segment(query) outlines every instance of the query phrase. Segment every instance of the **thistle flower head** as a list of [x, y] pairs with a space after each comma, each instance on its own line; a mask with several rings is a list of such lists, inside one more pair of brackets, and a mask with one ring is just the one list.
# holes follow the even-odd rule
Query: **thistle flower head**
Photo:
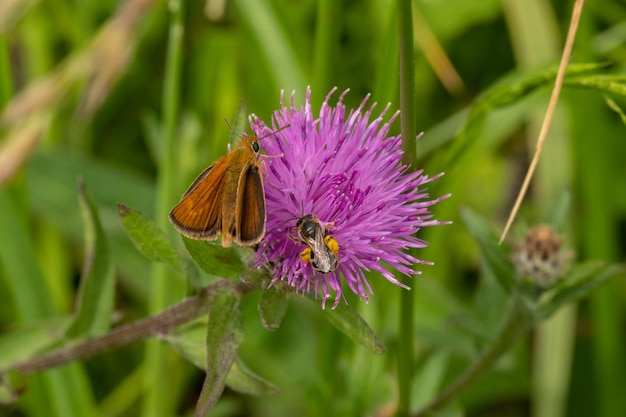
[[519, 276], [528, 279], [540, 288], [548, 288], [554, 284], [564, 273], [573, 257], [573, 253], [568, 250], [564, 250], [562, 246], [563, 240], [553, 227], [549, 225], [540, 224], [530, 229], [525, 236], [523, 243], [517, 243], [512, 254], [514, 265]]
[[[396, 112], [387, 123], [382, 120], [388, 107], [378, 116], [373, 115], [374, 105], [366, 109], [368, 95], [358, 108], [347, 113], [342, 101], [347, 91], [340, 95], [334, 108], [328, 103], [336, 89], [328, 94], [317, 117], [313, 113], [310, 101], [310, 90], [307, 89], [305, 106], [296, 109], [293, 97], [288, 105], [281, 94], [281, 108], [274, 113], [271, 128], [253, 114], [250, 125], [260, 139], [266, 156], [263, 156], [267, 213], [266, 234], [257, 252], [258, 264], [272, 263], [275, 271], [274, 280], [285, 280], [299, 292], [323, 295], [323, 302], [334, 294], [336, 306], [342, 296], [342, 276], [349, 289], [367, 301], [371, 288], [365, 276], [364, 271], [377, 271], [392, 283], [406, 288], [385, 265], [405, 275], [417, 274], [414, 264], [429, 264], [406, 253], [408, 248], [424, 248], [428, 243], [413, 236], [423, 227], [443, 224], [433, 218], [428, 208], [445, 197], [430, 199], [423, 186], [441, 175], [429, 178], [420, 171], [410, 172], [401, 163], [401, 136], [388, 136], [390, 124], [397, 116]], [[313, 263], [300, 257], [307, 244], [296, 239], [298, 219], [308, 214], [316, 215], [324, 227], [323, 234], [333, 236], [339, 248], [337, 268], [326, 274], [315, 269]]]

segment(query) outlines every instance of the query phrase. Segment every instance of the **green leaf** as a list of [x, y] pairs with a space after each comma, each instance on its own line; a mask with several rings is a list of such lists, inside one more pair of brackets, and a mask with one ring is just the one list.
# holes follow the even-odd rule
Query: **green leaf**
[[446, 319], [446, 327], [455, 330], [476, 340], [483, 342], [489, 341], [491, 336], [484, 323], [476, 317], [472, 315], [452, 315]]
[[255, 395], [274, 395], [278, 393], [280, 389], [268, 381], [262, 378], [253, 372], [242, 362], [240, 358], [237, 357], [231, 368], [226, 380], [226, 385], [230, 388], [242, 394]]
[[199, 267], [206, 272], [211, 275], [232, 279], [238, 278], [245, 270], [245, 266], [239, 257], [235, 248], [225, 248], [205, 241], [190, 239], [183, 236], [183, 241], [187, 250]]
[[622, 123], [626, 124], [626, 115], [623, 110], [615, 101], [608, 97], [604, 97], [607, 104], [607, 106], [619, 115], [622, 121]]
[[325, 309], [322, 314], [329, 320], [332, 325], [351, 339], [371, 351], [375, 353], [381, 354], [385, 352], [385, 348], [375, 335], [373, 331], [361, 316], [357, 313], [355, 309], [348, 305], [344, 304], [340, 304], [334, 309]]
[[[553, 85], [558, 68], [555, 66], [528, 74], [515, 74], [505, 77], [487, 91], [475, 102], [470, 111], [463, 128], [447, 153], [446, 161], [450, 164], [459, 165], [459, 162], [469, 155], [473, 155], [472, 148], [480, 143], [480, 139], [487, 115], [493, 111], [513, 104], [520, 101], [533, 92], [540, 88]], [[607, 65], [599, 63], [586, 63], [582, 64], [568, 65], [565, 81], [566, 85], [573, 77], [596, 70]]]
[[[206, 342], [206, 337], [208, 322], [207, 317], [198, 319], [179, 327], [174, 331], [163, 336], [163, 340], [167, 342], [184, 357], [200, 369], [206, 370], [207, 349]], [[254, 373], [237, 357], [231, 368], [226, 379], [226, 385], [232, 389], [244, 394], [257, 395], [270, 395], [278, 393], [278, 388], [266, 380]]]
[[52, 299], [49, 293], [49, 288], [41, 271], [37, 258], [34, 243], [26, 226], [28, 213], [27, 206], [20, 203], [19, 193], [7, 186], [0, 186], [0, 274], [3, 281], [3, 290], [11, 294], [14, 313], [19, 323], [33, 323], [50, 316], [54, 311]]
[[248, 121], [248, 113], [246, 104], [244, 100], [242, 99], [234, 119], [233, 120], [232, 124], [229, 124], [231, 131], [229, 137], [229, 142], [231, 149], [235, 147], [240, 139], [242, 134], [246, 131], [249, 126]]
[[555, 288], [552, 296], [546, 300], [538, 310], [537, 315], [541, 318], [545, 318], [550, 317], [553, 313], [566, 304], [580, 299], [586, 296], [593, 290], [601, 285], [616, 274], [625, 272], [624, 267], [615, 264], [607, 266], [601, 261], [592, 261], [573, 266], [569, 272], [559, 283]]
[[75, 337], [91, 337], [104, 333], [109, 327], [113, 309], [114, 293], [114, 270], [109, 250], [109, 246], [98, 216], [97, 208], [87, 191], [82, 180], [79, 180], [79, 199], [85, 231], [85, 258], [75, 310], [75, 320], [68, 332], [68, 336]]
[[[528, 74], [514, 75], [511, 77], [506, 77], [500, 82], [481, 96], [476, 105], [482, 111], [494, 109], [509, 105], [517, 101], [531, 93], [540, 87], [552, 85], [555, 79], [558, 69], [557, 65]], [[568, 66], [566, 73], [565, 83], [571, 80], [577, 79], [582, 74], [587, 73], [602, 68], [606, 64], [598, 63], [583, 63]]]
[[444, 380], [451, 360], [449, 352], [444, 351], [430, 354], [423, 364], [415, 374], [414, 378], [413, 389], [413, 393], [412, 397], [415, 410], [423, 407], [433, 400], [441, 389]]
[[574, 86], [578, 86], [608, 93], [616, 94], [622, 96], [626, 96], [626, 83], [624, 83], [625, 79], [623, 75], [593, 75], [591, 76], [566, 78], [564, 81], [564, 85]]
[[487, 263], [506, 292], [510, 294], [516, 283], [514, 269], [505, 250], [504, 246], [498, 245], [498, 241], [492, 229], [484, 219], [468, 208], [461, 209], [461, 216], [470, 233], [477, 241], [481, 247]]
[[547, 224], [553, 225], [558, 231], [562, 229], [568, 214], [571, 203], [571, 193], [569, 189], [565, 189], [558, 193], [549, 213], [546, 220]]
[[263, 326], [268, 330], [273, 331], [278, 329], [287, 310], [290, 294], [284, 282], [278, 281], [271, 287], [263, 290], [259, 299], [258, 308], [261, 318]]
[[219, 398], [225, 386], [227, 376], [236, 357], [237, 351], [244, 337], [243, 316], [240, 306], [240, 295], [229, 289], [223, 289], [216, 294], [210, 310], [207, 331], [207, 373], [196, 409], [196, 416], [205, 416]]
[[207, 317], [202, 317], [178, 327], [171, 332], [162, 336], [162, 339], [168, 343], [182, 356], [197, 367], [201, 369], [206, 370], [207, 355], [206, 338], [208, 319]]
[[140, 212], [118, 202], [118, 210], [119, 216], [124, 227], [137, 249], [148, 258], [152, 260], [165, 263], [174, 269], [177, 273], [182, 274], [183, 270], [183, 264], [181, 258], [165, 234], [159, 227]]

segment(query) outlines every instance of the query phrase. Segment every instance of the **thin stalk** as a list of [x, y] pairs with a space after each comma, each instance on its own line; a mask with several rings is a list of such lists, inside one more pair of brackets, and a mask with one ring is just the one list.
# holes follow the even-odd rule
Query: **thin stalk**
[[221, 280], [202, 289], [197, 296], [190, 297], [158, 314], [141, 319], [113, 329], [104, 335], [90, 339], [80, 341], [58, 349], [41, 356], [15, 365], [0, 372], [14, 371], [29, 374], [43, 371], [86, 358], [153, 336], [166, 333], [176, 327], [208, 313], [215, 293], [225, 287], [231, 287], [242, 294], [249, 289], [242, 284], [234, 284], [229, 281]]
[[[411, 166], [415, 160], [416, 151], [415, 146], [416, 129], [414, 118], [415, 113], [413, 41], [412, 8], [412, 0], [398, 0], [399, 35], [400, 91], [401, 126], [403, 157], [403, 164], [410, 166], [409, 170], [415, 170]], [[410, 291], [402, 291], [400, 305], [400, 321], [398, 355], [398, 363], [397, 367], [399, 392], [397, 416], [408, 416], [410, 411], [410, 400], [412, 376], [414, 357], [413, 343], [414, 325], [414, 294]]]
[[480, 377], [492, 368], [493, 364], [498, 360], [503, 353], [509, 350], [532, 325], [534, 321], [532, 312], [523, 302], [518, 294], [513, 300], [508, 315], [500, 332], [495, 341], [489, 345], [483, 353], [467, 368], [465, 372], [458, 377], [445, 389], [439, 394], [437, 398], [417, 413], [415, 417], [425, 416], [439, 409], [457, 396]]
[[[576, 345], [577, 309], [576, 302], [562, 307], [548, 319], [536, 324], [533, 331], [531, 362], [531, 416], [536, 417], [562, 417], [567, 415], [568, 402], [573, 364], [573, 353]], [[561, 44], [560, 34], [557, 28], [553, 5], [543, 0], [503, 0], [502, 5], [512, 47], [518, 67], [521, 71], [533, 70], [559, 59]], [[565, 108], [557, 108], [550, 129], [550, 138], [544, 142], [543, 152], [544, 156], [539, 160], [533, 181], [532, 208], [535, 218], [544, 218], [546, 209], [554, 204], [559, 195], [575, 181], [571, 164], [573, 139], [570, 130], [569, 115], [564, 118]], [[535, 145], [534, 138], [538, 138], [545, 111], [544, 105], [534, 107], [527, 115], [527, 136], [534, 139], [528, 141], [527, 149], [529, 153], [533, 153]], [[556, 157], [559, 161], [558, 165], [554, 163]], [[585, 60], [578, 55], [577, 59]], [[532, 26], [532, 32], [527, 31]]]
[[563, 83], [567, 67], [571, 54], [584, 3], [584, 0], [576, 0], [573, 10], [567, 37], [565, 45], [562, 54], [556, 78], [551, 95], [538, 138], [534, 154], [520, 190], [500, 238], [500, 244], [503, 242], [515, 218], [527, 191], [536, 168], [548, 133]]
[[[177, 157], [175, 135], [178, 123], [180, 86], [182, 61], [182, 45], [184, 30], [184, 0], [170, 0], [168, 4], [170, 13], [170, 22], [166, 63], [162, 109], [164, 128], [162, 158], [159, 162], [156, 209], [156, 222], [164, 230], [172, 230], [169, 226], [167, 216], [170, 209], [177, 200], [174, 180], [174, 176], [177, 171]], [[174, 357], [169, 349], [156, 341], [151, 341], [146, 348], [145, 372], [146, 394], [143, 406], [143, 415], [151, 417], [168, 416], [174, 414], [172, 382], [176, 380], [171, 369], [176, 369]], [[149, 310], [152, 314], [161, 310], [183, 296], [184, 291], [180, 281], [172, 277], [164, 265], [154, 264], [152, 271], [152, 284]]]

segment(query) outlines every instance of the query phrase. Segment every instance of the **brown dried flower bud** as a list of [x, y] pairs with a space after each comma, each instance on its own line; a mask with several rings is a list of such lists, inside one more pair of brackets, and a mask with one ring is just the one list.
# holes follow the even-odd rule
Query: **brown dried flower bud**
[[567, 264], [571, 257], [571, 252], [562, 250], [562, 239], [550, 225], [538, 225], [528, 231], [522, 244], [517, 245], [513, 253], [513, 261], [519, 276], [528, 278], [541, 287], [545, 287], [549, 286], [558, 278], [562, 275]]

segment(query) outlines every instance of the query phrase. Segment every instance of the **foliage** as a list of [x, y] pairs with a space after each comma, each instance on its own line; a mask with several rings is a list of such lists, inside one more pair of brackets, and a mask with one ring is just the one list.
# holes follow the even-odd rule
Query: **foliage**
[[[200, 2], [135, 0], [87, 2], [12, 0], [0, 3], [0, 357], [0, 415], [125, 416], [192, 415], [194, 408], [212, 415], [392, 415], [398, 404], [397, 392], [410, 389], [410, 415], [430, 406], [465, 375], [470, 383], [441, 403], [441, 415], [617, 416], [626, 414], [626, 400], [620, 391], [626, 384], [625, 275], [616, 262], [624, 262], [626, 203], [625, 136], [626, 56], [620, 26], [626, 17], [626, 6], [615, 0], [586, 5], [557, 113], [514, 235], [501, 246], [496, 242], [532, 154], [570, 18], [569, 3], [541, 0], [412, 2], [416, 45], [413, 58], [415, 90], [414, 124], [425, 135], [416, 142], [414, 166], [430, 174], [447, 173], [429, 186], [430, 196], [453, 195], [432, 210], [437, 218], [454, 224], [417, 233], [431, 244], [417, 256], [436, 263], [408, 281], [414, 303], [409, 330], [400, 319], [403, 289], [389, 285], [377, 272], [366, 273], [374, 292], [367, 304], [349, 297], [334, 310], [294, 293], [279, 282], [271, 286], [268, 268], [257, 269], [250, 251], [179, 238], [167, 221], [167, 213], [196, 175], [225, 152], [232, 133], [223, 119], [235, 120], [243, 98], [248, 111], [268, 120], [279, 104], [279, 92], [296, 90], [296, 104], [301, 105], [308, 84], [318, 107], [331, 87], [351, 88], [345, 106], [356, 107], [367, 92], [382, 106], [390, 102], [390, 114], [400, 107], [397, 2], [246, 0]], [[538, 288], [517, 276], [510, 257], [528, 224], [551, 223], [565, 238], [565, 246], [577, 256], [562, 278], [549, 288]], [[413, 361], [398, 363], [399, 351], [409, 343]], [[393, 123], [392, 134], [400, 133], [400, 122]], [[70, 365], [42, 371], [76, 358]], [[153, 336], [147, 343], [129, 343]]]

